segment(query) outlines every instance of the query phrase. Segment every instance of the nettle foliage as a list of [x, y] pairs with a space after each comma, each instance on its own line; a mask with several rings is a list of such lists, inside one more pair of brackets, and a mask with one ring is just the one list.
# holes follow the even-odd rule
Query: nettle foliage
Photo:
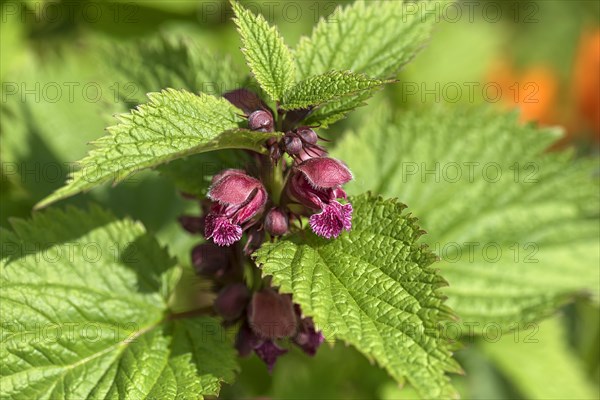
[[[11, 230], [0, 230], [3, 246], [1, 277], [3, 296], [0, 308], [3, 316], [0, 384], [8, 397], [89, 398], [192, 398], [219, 393], [221, 383], [232, 383], [237, 370], [236, 355], [256, 354], [271, 369], [292, 344], [313, 356], [324, 340], [340, 340], [354, 346], [400, 383], [409, 382], [423, 398], [458, 397], [446, 373], [462, 373], [452, 355], [453, 343], [444, 337], [444, 327], [457, 321], [481, 326], [492, 320], [509, 327], [541, 319], [578, 293], [597, 289], [597, 216], [589, 205], [597, 201], [597, 187], [588, 175], [590, 164], [572, 162], [567, 155], [543, 154], [557, 134], [517, 124], [515, 118], [480, 109], [467, 111], [431, 110], [395, 115], [384, 105], [357, 132], [348, 132], [326, 150], [316, 131], [330, 126], [364, 103], [414, 57], [432, 30], [435, 15], [407, 13], [403, 1], [357, 2], [336, 12], [336, 21], [321, 20], [310, 37], [302, 38], [297, 48], [290, 51], [276, 29], [261, 17], [232, 2], [243, 51], [251, 75], [244, 77], [228, 59], [216, 60], [195, 43], [165, 39], [116, 50], [114, 73], [148, 93], [147, 98], [123, 98], [125, 104], [138, 106], [120, 117], [60, 189], [39, 203], [37, 209], [107, 182], [116, 183], [142, 169], [156, 169], [201, 206], [201, 215], [180, 217], [183, 229], [199, 235], [190, 259], [198, 275], [211, 284], [201, 286], [202, 293], [179, 292], [188, 260], [176, 260], [137, 221], [121, 220], [98, 208], [37, 211], [31, 221], [14, 220]], [[490, 162], [522, 178], [505, 175], [492, 183], [478, 174], [444, 182], [422, 180], [413, 170], [445, 162]], [[448, 243], [496, 243], [504, 250], [529, 241], [539, 244], [538, 263], [532, 264], [508, 251], [492, 264], [477, 251], [472, 261], [438, 249]], [[211, 307], [181, 310], [176, 299], [186, 296], [215, 297]], [[204, 82], [220, 82], [217, 93], [198, 93]], [[531, 164], [539, 171], [534, 185], [525, 181]], [[221, 170], [207, 171], [206, 164], [223, 165]], [[565, 265], [579, 269], [565, 277]], [[34, 334], [44, 327], [45, 337]]]
[[[539, 129], [518, 123], [516, 113], [500, 115], [488, 109], [457, 110], [431, 109], [396, 114], [384, 103], [359, 130], [347, 133], [332, 153], [336, 157], [349, 160], [355, 179], [345, 188], [352, 195], [368, 190], [381, 195], [397, 197], [410, 206], [428, 232], [424, 239], [441, 258], [440, 267], [449, 286], [444, 289], [449, 304], [467, 326], [462, 330], [480, 332], [488, 323], [513, 330], [549, 314], [578, 295], [589, 296], [598, 301], [599, 265], [598, 180], [593, 176], [598, 160], [576, 159], [569, 152], [551, 153], [544, 151], [561, 135], [557, 129]], [[369, 143], [370, 151], [364, 152], [365, 143]]]

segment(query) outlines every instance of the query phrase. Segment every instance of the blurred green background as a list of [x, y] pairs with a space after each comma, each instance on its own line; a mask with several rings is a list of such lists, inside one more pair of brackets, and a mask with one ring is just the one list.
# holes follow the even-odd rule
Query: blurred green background
[[[9, 217], [28, 217], [34, 204], [62, 185], [75, 160], [82, 158], [88, 149], [87, 143], [101, 136], [105, 127], [113, 123], [113, 115], [127, 110], [122, 98], [140, 98], [138, 88], [116, 75], [113, 66], [117, 54], [113, 46], [163, 35], [184, 35], [218, 57], [229, 55], [244, 72], [239, 40], [233, 25], [229, 5], [224, 1], [10, 1], [2, 3], [0, 77], [2, 81], [0, 134], [2, 167], [0, 225], [5, 226]], [[399, 108], [421, 107], [437, 103], [491, 104], [501, 109], [521, 108], [523, 121], [536, 121], [542, 125], [564, 125], [568, 134], [555, 148], [574, 147], [580, 155], [597, 155], [600, 136], [600, 6], [598, 1], [489, 1], [461, 2], [446, 12], [428, 45], [400, 75], [400, 82], [379, 93]], [[457, 357], [468, 374], [454, 378], [464, 398], [562, 398], [560, 388], [567, 385], [573, 398], [598, 398], [600, 342], [598, 307], [582, 302], [566, 307], [560, 316], [542, 323], [538, 343], [530, 343], [525, 354], [506, 337], [502, 337], [503, 346], [481, 339], [465, 338]], [[370, 398], [393, 399], [414, 397], [410, 388], [401, 391], [385, 374], [351, 348], [339, 344], [324, 347], [313, 360], [297, 352], [281, 359], [272, 377], [255, 357], [244, 361], [237, 384], [223, 389], [222, 398]], [[117, 215], [138, 218], [184, 261], [195, 239], [182, 234], [175, 222], [177, 216], [195, 206], [183, 200], [171, 182], [155, 173], [138, 174], [115, 188], [105, 187], [63, 202], [80, 205], [93, 201], [113, 210]], [[244, 3], [253, 11], [260, 12], [277, 25], [290, 46], [294, 46], [302, 35], [308, 35], [320, 17], [335, 18], [334, 8], [345, 1], [253, 1]], [[340, 132], [370, 116], [367, 106], [330, 130]], [[549, 381], [544, 369], [548, 365], [559, 366], [561, 380]], [[507, 365], [505, 357], [497, 357], [498, 351], [515, 353]]]

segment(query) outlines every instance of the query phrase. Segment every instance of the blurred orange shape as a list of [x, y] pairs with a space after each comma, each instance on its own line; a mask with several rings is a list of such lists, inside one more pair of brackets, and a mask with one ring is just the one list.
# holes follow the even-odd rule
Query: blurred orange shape
[[584, 32], [581, 37], [574, 63], [572, 79], [572, 94], [576, 109], [574, 115], [575, 120], [573, 124], [574, 128], [578, 131], [593, 131], [596, 140], [600, 140], [600, 29], [593, 31]]
[[536, 121], [545, 125], [556, 123], [558, 119], [556, 113], [556, 106], [558, 95], [558, 82], [555, 73], [550, 69], [544, 66], [533, 66], [522, 72], [517, 72], [510, 62], [504, 61], [499, 63], [493, 68], [489, 78], [491, 82], [497, 83], [501, 90], [501, 97], [500, 101], [504, 108], [517, 108], [521, 110], [520, 118], [522, 122]]

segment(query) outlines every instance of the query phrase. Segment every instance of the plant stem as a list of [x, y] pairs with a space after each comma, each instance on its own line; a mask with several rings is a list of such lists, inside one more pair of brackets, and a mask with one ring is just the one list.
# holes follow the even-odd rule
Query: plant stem
[[281, 109], [280, 110], [279, 103], [278, 101], [276, 104], [277, 115], [276, 120], [276, 125], [275, 123], [276, 129], [277, 131], [281, 131], [283, 126], [283, 122], [285, 114], [285, 111]]
[[271, 163], [271, 182], [270, 186], [271, 191], [270, 195], [272, 200], [275, 205], [279, 205], [283, 188], [284, 182], [283, 172], [281, 168], [282, 164], [277, 164]]

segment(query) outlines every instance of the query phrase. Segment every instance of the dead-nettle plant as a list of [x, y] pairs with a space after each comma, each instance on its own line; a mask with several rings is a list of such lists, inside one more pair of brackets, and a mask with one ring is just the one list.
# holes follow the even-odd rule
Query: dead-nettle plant
[[[542, 152], [558, 135], [518, 124], [514, 115], [502, 116], [485, 109], [461, 111], [437, 109], [403, 113], [399, 118], [382, 102], [357, 130], [336, 139], [335, 128], [326, 133], [332, 144], [323, 139], [326, 129], [361, 105], [413, 58], [430, 34], [436, 15], [408, 13], [402, 1], [357, 2], [336, 12], [336, 21], [323, 21], [291, 52], [275, 28], [234, 1], [232, 5], [250, 75], [244, 81], [228, 60], [206, 55], [196, 43], [166, 38], [112, 50], [114, 74], [148, 92], [148, 99], [127, 99], [138, 106], [120, 117], [61, 188], [38, 204], [37, 209], [109, 181], [117, 182], [142, 169], [155, 168], [199, 205], [200, 214], [180, 216], [180, 225], [199, 240], [188, 259], [176, 258], [139, 224], [94, 207], [86, 210], [53, 208], [35, 213], [32, 220], [14, 222], [12, 231], [1, 231], [8, 250], [36, 246], [59, 251], [68, 243], [95, 243], [99, 250], [91, 264], [82, 250], [56, 260], [20, 251], [2, 255], [3, 320], [16, 322], [2, 327], [2, 390], [10, 396], [36, 398], [191, 398], [218, 394], [222, 382], [233, 383], [237, 356], [257, 355], [272, 372], [277, 360], [293, 345], [314, 356], [324, 341], [350, 343], [400, 383], [408, 381], [424, 398], [457, 396], [447, 372], [462, 373], [440, 328], [459, 315], [481, 327], [492, 321], [502, 327], [534, 321], [560, 306], [568, 296], [595, 281], [587, 269], [566, 280], [562, 273], [564, 258], [544, 249], [577, 249], [579, 264], [597, 230], [597, 221], [583, 216], [594, 186], [589, 184], [585, 168], [561, 156]], [[541, 171], [534, 186], [512, 180], [508, 173], [492, 183], [471, 176], [433, 182], [399, 181], [401, 162], [433, 163], [492, 160], [504, 169], [534, 161]], [[450, 284], [447, 303], [438, 291], [448, 283], [432, 265], [437, 258], [422, 240], [433, 244], [494, 242], [507, 254], [488, 266], [477, 252], [468, 263], [438, 262]], [[527, 264], [522, 281], [515, 278], [521, 266], [506, 247], [532, 237], [540, 247], [540, 264]], [[95, 328], [91, 334], [60, 336], [71, 326]], [[197, 91], [208, 82], [218, 82], [218, 96]], [[428, 224], [426, 237], [416, 220], [397, 196]], [[115, 256], [113, 248], [134, 250], [135, 258]], [[558, 230], [567, 225], [576, 235], [558, 240]], [[45, 341], [31, 332], [43, 325]], [[207, 165], [224, 166], [213, 171]]]

